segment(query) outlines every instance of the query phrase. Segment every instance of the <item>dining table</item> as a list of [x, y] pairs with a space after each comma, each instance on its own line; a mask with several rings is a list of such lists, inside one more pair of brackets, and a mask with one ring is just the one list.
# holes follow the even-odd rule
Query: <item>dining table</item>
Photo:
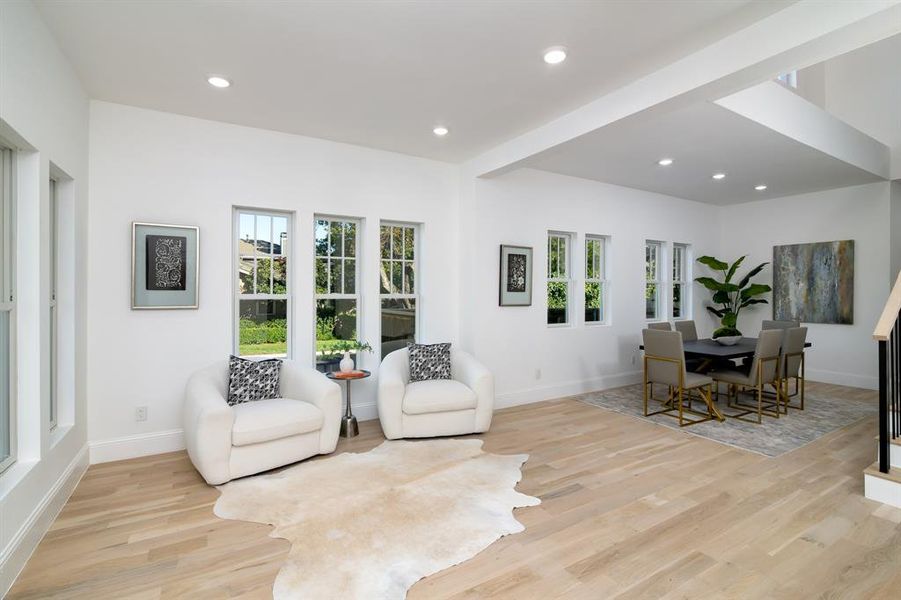
[[[733, 345], [723, 345], [712, 339], [700, 339], [682, 342], [686, 359], [699, 359], [705, 362], [699, 370], [704, 371], [703, 366], [717, 361], [753, 357], [757, 344], [757, 337], [743, 337]], [[813, 345], [809, 342], [805, 342], [805, 349]], [[644, 351], [643, 344], [638, 347]]]

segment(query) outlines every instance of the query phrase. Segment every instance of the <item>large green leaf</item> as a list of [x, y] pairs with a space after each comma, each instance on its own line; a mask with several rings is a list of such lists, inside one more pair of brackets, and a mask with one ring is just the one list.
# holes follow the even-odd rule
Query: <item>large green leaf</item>
[[743, 308], [753, 304], [767, 304], [769, 300], [763, 299], [752, 299], [754, 298], [743, 301], [739, 307]]
[[715, 270], [722, 271], [726, 271], [729, 267], [728, 263], [719, 260], [714, 257], [710, 256], [703, 256], [699, 258], [698, 257], [697, 261]]
[[710, 277], [699, 277], [694, 280], [700, 283], [708, 289], [715, 292], [735, 292], [739, 291], [739, 287], [735, 284], [731, 283], [726, 283], [720, 282]]
[[735, 273], [746, 257], [747, 256], [742, 256], [733, 263], [729, 269], [726, 275], [725, 280], [726, 282], [730, 282]]
[[752, 284], [745, 288], [741, 292], [741, 298], [743, 301], [758, 295], [771, 291], [771, 286], [764, 284]]
[[750, 271], [742, 278], [738, 284], [740, 288], [744, 288], [748, 284], [752, 277], [760, 273], [763, 268], [768, 264], [768, 262], [764, 262], [754, 268]]
[[714, 303], [719, 304], [729, 304], [731, 301], [731, 299], [728, 292], [720, 290], [722, 291], [717, 291], [713, 294], [712, 299]]
[[737, 323], [737, 313], [731, 312], [725, 312], [721, 319], [721, 323], [724, 327], [731, 328], [735, 328]]
[[722, 317], [724, 315], [724, 311], [720, 309], [717, 309], [711, 306], [706, 306], [706, 309], [718, 317]]

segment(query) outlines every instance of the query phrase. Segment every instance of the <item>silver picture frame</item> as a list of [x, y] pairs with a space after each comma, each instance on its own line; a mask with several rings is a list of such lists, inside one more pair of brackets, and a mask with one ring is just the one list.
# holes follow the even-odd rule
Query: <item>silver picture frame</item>
[[[132, 226], [131, 273], [131, 310], [166, 310], [199, 309], [199, 230], [198, 226], [192, 226], [134, 221]], [[148, 286], [148, 267], [146, 243], [148, 236], [176, 239], [182, 239], [183, 234], [184, 248], [179, 247], [184, 256], [177, 257], [178, 277], [171, 289]]]
[[532, 292], [533, 248], [529, 247], [501, 244], [500, 249], [499, 282], [499, 294], [498, 298], [499, 306], [532, 306]]

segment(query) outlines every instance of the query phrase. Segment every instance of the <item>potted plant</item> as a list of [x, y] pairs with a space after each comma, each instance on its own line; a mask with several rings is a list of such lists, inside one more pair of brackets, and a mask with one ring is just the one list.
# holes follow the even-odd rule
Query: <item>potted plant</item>
[[754, 304], [768, 304], [766, 299], [756, 297], [771, 291], [771, 286], [764, 284], [752, 283], [751, 279], [763, 269], [767, 262], [762, 263], [749, 271], [738, 283], [733, 283], [733, 278], [746, 256], [742, 256], [730, 265], [712, 256], [702, 256], [696, 261], [722, 273], [722, 281], [709, 277], [699, 277], [694, 279], [712, 292], [712, 302], [720, 307], [706, 306], [707, 310], [718, 317], [721, 325], [712, 335], [720, 344], [729, 345], [736, 344], [743, 334], [737, 328], [737, 320], [741, 310]]
[[339, 342], [333, 348], [344, 353], [339, 365], [340, 371], [346, 373], [354, 370], [355, 365], [354, 360], [350, 355], [350, 351], [367, 351], [371, 352], [372, 348], [369, 343], [358, 340], [348, 340]]

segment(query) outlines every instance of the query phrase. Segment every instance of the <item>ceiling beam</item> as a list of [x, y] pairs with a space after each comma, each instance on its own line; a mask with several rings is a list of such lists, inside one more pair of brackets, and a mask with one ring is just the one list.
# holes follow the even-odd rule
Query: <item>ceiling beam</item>
[[467, 162], [466, 171], [480, 177], [499, 175], [519, 167], [529, 157], [586, 134], [619, 120], [648, 110], [669, 109], [699, 101], [712, 101], [774, 78], [782, 73], [809, 66], [901, 32], [901, 0], [802, 0], [663, 68], [599, 98], [591, 103], [500, 145]]
[[891, 153], [889, 147], [865, 134], [776, 82], [768, 81], [715, 101], [717, 105], [758, 123], [778, 133], [885, 179], [890, 179]]

